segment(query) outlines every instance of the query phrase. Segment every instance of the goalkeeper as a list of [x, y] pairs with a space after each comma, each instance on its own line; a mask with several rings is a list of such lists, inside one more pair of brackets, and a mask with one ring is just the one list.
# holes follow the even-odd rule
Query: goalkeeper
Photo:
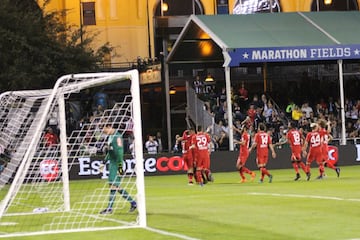
[[119, 192], [125, 200], [126, 199], [131, 204], [129, 212], [133, 212], [137, 208], [137, 204], [125, 189], [120, 188], [121, 179], [122, 179], [123, 170], [122, 166], [123, 162], [123, 151], [124, 153], [123, 145], [123, 141], [122, 137], [110, 124], [106, 124], [104, 128], [103, 127], [103, 131], [108, 137], [108, 151], [105, 158], [105, 161], [109, 161], [109, 174], [108, 179], [110, 187], [110, 192], [108, 205], [106, 209], [100, 212], [100, 214], [111, 214], [113, 211], [113, 205], [116, 198], [116, 192]]

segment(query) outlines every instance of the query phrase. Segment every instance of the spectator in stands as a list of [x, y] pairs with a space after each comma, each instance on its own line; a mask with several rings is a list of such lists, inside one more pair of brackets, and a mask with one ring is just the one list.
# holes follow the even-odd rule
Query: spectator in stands
[[273, 118], [276, 114], [277, 116], [275, 109], [274, 111], [273, 105], [271, 101], [268, 101], [266, 105], [266, 106], [265, 108], [264, 106], [263, 115], [265, 119], [265, 123], [266, 121], [267, 125], [270, 125], [273, 120]]
[[103, 109], [107, 109], [108, 107], [108, 95], [105, 93], [103, 88], [95, 94], [93, 98], [93, 102], [97, 108], [100, 104], [101, 105]]
[[292, 111], [292, 120], [296, 123], [296, 127], [297, 127], [302, 116], [303, 115], [301, 111], [297, 105], [295, 105]]
[[359, 118], [353, 126], [353, 130], [354, 129], [351, 133], [350, 131], [349, 137], [353, 138], [357, 138], [360, 137], [360, 120]]
[[229, 130], [227, 126], [225, 126], [223, 121], [221, 120], [217, 123], [219, 124], [216, 124], [214, 128], [214, 132], [213, 135], [217, 136], [219, 139], [221, 136], [221, 132], [225, 132], [227, 135], [229, 132]]
[[248, 101], [248, 91], [245, 87], [245, 84], [243, 80], [241, 83], [241, 86], [238, 91], [239, 95], [239, 99], [244, 102]]
[[268, 105], [268, 100], [265, 94], [263, 94], [261, 95], [261, 99], [260, 101], [261, 107], [263, 111], [267, 111]]
[[301, 109], [302, 113], [303, 111], [304, 116], [306, 119], [310, 119], [311, 115], [312, 112], [313, 114], [313, 110], [311, 106], [310, 106], [308, 101], [305, 101], [302, 106]]
[[315, 109], [314, 113], [315, 117], [320, 117], [318, 116], [325, 113], [325, 110], [324, 110], [322, 105], [319, 103], [317, 103], [315, 107]]
[[250, 103], [250, 105], [254, 105], [255, 110], [257, 108], [263, 108], [263, 103], [258, 99], [258, 95], [256, 93], [253, 97], [253, 99]]
[[104, 110], [103, 105], [99, 104], [98, 106], [97, 104], [97, 107], [93, 113], [93, 116], [101, 116], [104, 112]]
[[227, 103], [225, 100], [217, 109], [217, 111], [215, 111], [215, 122], [219, 122], [220, 120], [223, 121], [224, 124], [227, 118]]
[[237, 102], [234, 102], [233, 105], [233, 115], [235, 120], [239, 120], [241, 121], [245, 119], [245, 117], [241, 111], [241, 108]]
[[328, 100], [328, 113], [330, 114], [334, 114], [332, 115], [337, 116], [338, 113], [336, 104], [338, 103], [334, 102], [333, 98], [331, 97], [329, 97]]
[[46, 130], [46, 132], [44, 136], [45, 142], [45, 146], [48, 147], [52, 147], [54, 145], [59, 143], [59, 140], [57, 135], [56, 135], [51, 127], [47, 127]]
[[356, 105], [353, 105], [351, 110], [350, 113], [350, 118], [353, 123], [354, 123], [358, 120], [359, 116], [359, 112]]
[[353, 126], [355, 125], [350, 121], [347, 121], [346, 124], [345, 129], [346, 133], [346, 137], [350, 137], [350, 135], [357, 129]]
[[221, 151], [228, 151], [229, 149], [229, 140], [228, 135], [223, 129], [220, 133], [220, 137], [218, 138], [217, 139], [218, 149]]
[[202, 79], [201, 81], [200, 76], [197, 75], [196, 78], [193, 83], [194, 85], [194, 87], [196, 94], [202, 94], [204, 92], [203, 89], [204, 85]]
[[247, 112], [247, 116], [248, 116], [251, 122], [251, 124], [254, 124], [256, 113], [256, 109], [254, 104], [250, 104], [249, 108]]
[[176, 134], [175, 139], [175, 143], [172, 150], [173, 153], [180, 153], [182, 152], [182, 148], [180, 138], [181, 136], [178, 134]]
[[162, 138], [161, 132], [158, 131], [156, 134], [156, 138], [155, 140], [157, 141], [158, 145], [158, 153], [164, 152], [163, 151], [163, 147]]
[[226, 95], [226, 88], [224, 87], [222, 87], [221, 92], [218, 94], [217, 99], [217, 105], [220, 106], [224, 104], [224, 101], [225, 103], [227, 98]]
[[265, 119], [262, 113], [262, 109], [261, 107], [257, 107], [254, 121], [254, 127], [256, 132], [260, 123], [265, 123]]
[[145, 143], [145, 149], [146, 149], [148, 154], [157, 154], [157, 152], [158, 144], [156, 140], [155, 142], [155, 137], [151, 135], [148, 135], [148, 139]]

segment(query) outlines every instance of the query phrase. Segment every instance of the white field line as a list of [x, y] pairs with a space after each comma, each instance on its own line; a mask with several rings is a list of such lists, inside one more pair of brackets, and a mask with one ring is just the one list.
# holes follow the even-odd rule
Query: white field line
[[248, 195], [256, 195], [269, 196], [280, 197], [299, 198], [319, 199], [324, 200], [346, 201], [355, 202], [360, 202], [360, 199], [347, 198], [335, 197], [327, 196], [311, 195], [293, 194], [289, 194], [273, 193], [269, 193], [253, 192], [249, 192]]
[[146, 227], [145, 229], [153, 232], [158, 233], [162, 235], [177, 237], [177, 238], [187, 240], [199, 240], [201, 239], [194, 238], [184, 235], [176, 233], [173, 233], [162, 230], [149, 227]]

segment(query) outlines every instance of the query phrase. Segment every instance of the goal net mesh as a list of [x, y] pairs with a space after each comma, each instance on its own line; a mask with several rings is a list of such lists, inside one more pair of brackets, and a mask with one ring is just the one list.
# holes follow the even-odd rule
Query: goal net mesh
[[[132, 79], [138, 77], [136, 70], [124, 73], [83, 74], [65, 76], [59, 79], [53, 90], [19, 91], [3, 93], [0, 98], [0, 196], [2, 200], [0, 206], [0, 237], [12, 235], [32, 234], [48, 232], [74, 231], [87, 229], [126, 228], [140, 226], [139, 210], [129, 213], [130, 203], [117, 192], [112, 214], [100, 214], [109, 204], [108, 162], [104, 161], [108, 138], [102, 131], [104, 123], [109, 124], [121, 134], [124, 140], [124, 150], [130, 154], [131, 144], [136, 150], [127, 160], [129, 164], [124, 163], [120, 189], [125, 189], [132, 198], [139, 203], [143, 196], [143, 171], [138, 172], [139, 165], [134, 155], [142, 159], [142, 144], [141, 139], [134, 140], [134, 130], [141, 131], [138, 120], [134, 121], [134, 111], [140, 111], [140, 106], [134, 106], [134, 97], [131, 90], [136, 87]], [[84, 115], [75, 117], [76, 113], [85, 114], [81, 107], [88, 103], [90, 92], [99, 91], [101, 86], [101, 92], [105, 89], [122, 89], [122, 93], [110, 102], [107, 108], [100, 109], [96, 106]], [[144, 212], [144, 204], [140, 203], [140, 209]]]

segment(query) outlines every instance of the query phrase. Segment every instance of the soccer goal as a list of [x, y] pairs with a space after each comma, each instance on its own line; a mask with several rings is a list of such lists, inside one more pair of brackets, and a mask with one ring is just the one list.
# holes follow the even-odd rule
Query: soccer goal
[[[144, 183], [144, 175], [139, 83], [139, 75], [137, 69], [125, 72], [107, 73], [93, 73], [66, 75], [58, 79], [53, 89], [4, 92], [0, 97], [0, 156], [1, 160], [0, 189], [0, 238], [12, 236], [32, 235], [50, 233], [141, 227], [146, 227], [146, 213]], [[108, 171], [106, 161], [103, 170], [101, 166], [109, 137], [102, 133], [103, 123], [110, 124], [120, 135], [129, 137], [134, 147], [132, 158], [126, 160], [129, 164], [124, 164], [119, 189], [125, 189], [137, 204], [137, 210], [129, 212], [129, 200], [117, 193], [111, 214], [99, 214], [109, 203], [109, 184], [107, 178]], [[89, 105], [89, 95], [98, 89], [116, 92], [115, 96], [105, 109], [87, 109], [87, 117], [83, 117], [84, 113], [81, 106], [85, 104]], [[48, 132], [53, 132], [58, 138], [49, 137]], [[121, 94], [114, 89], [122, 89]]]

